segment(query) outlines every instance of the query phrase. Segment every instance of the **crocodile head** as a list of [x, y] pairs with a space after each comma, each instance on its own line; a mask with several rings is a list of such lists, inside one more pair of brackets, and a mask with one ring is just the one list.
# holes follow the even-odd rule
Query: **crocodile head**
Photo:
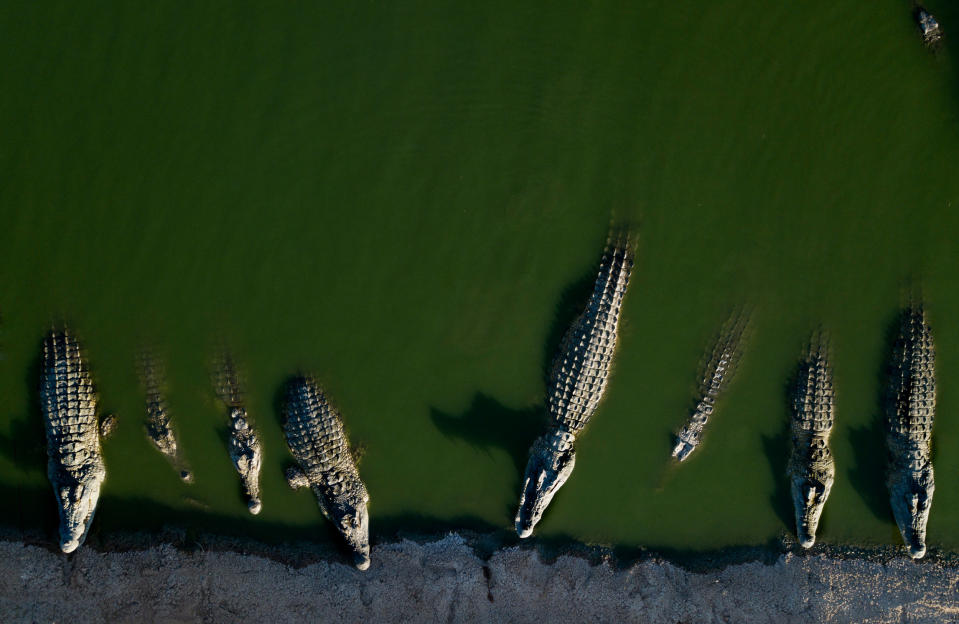
[[520, 538], [529, 537], [556, 493], [569, 477], [575, 465], [575, 454], [572, 434], [558, 430], [554, 430], [536, 439], [532, 445], [525, 475], [519, 506], [515, 520], [515, 528]]
[[816, 533], [824, 505], [829, 495], [833, 482], [833, 477], [829, 475], [808, 475], [802, 476], [796, 475], [791, 480], [791, 489], [796, 518], [797, 536], [802, 547], [809, 548], [815, 543]]
[[100, 466], [93, 466], [83, 471], [76, 480], [70, 478], [69, 482], [54, 486], [59, 510], [60, 522], [60, 548], [65, 553], [70, 553], [77, 549], [84, 540], [91, 524], [99, 497], [101, 485], [105, 475], [105, 470]]
[[932, 465], [927, 461], [921, 469], [913, 471], [903, 471], [894, 476], [890, 490], [891, 494], [890, 499], [893, 513], [911, 557], [915, 559], [922, 558], [926, 552], [925, 538], [927, 525], [934, 491], [934, 481]]
[[355, 494], [339, 498], [333, 505], [331, 516], [339, 531], [343, 536], [347, 544], [353, 553], [355, 566], [360, 570], [366, 570], [370, 565], [369, 524], [368, 503], [369, 497], [365, 490]]

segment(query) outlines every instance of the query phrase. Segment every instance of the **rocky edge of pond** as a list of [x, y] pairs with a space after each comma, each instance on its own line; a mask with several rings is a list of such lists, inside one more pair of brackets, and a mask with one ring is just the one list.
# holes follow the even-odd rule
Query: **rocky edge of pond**
[[955, 555], [931, 551], [926, 561], [914, 562], [900, 549], [853, 549], [818, 546], [809, 554], [784, 541], [778, 551], [769, 547], [727, 549], [710, 554], [667, 557], [639, 550], [627, 559], [601, 547], [581, 545], [509, 544], [496, 535], [464, 533], [429, 537], [409, 537], [374, 545], [373, 564], [367, 572], [358, 572], [344, 555], [317, 544], [269, 545], [225, 537], [203, 536], [189, 540], [174, 532], [161, 535], [128, 534], [87, 546], [68, 556], [57, 552], [56, 545], [24, 534], [0, 537], [0, 612], [6, 622], [62, 621], [88, 622], [253, 621], [458, 621], [829, 622], [944, 622], [959, 618], [959, 561]]

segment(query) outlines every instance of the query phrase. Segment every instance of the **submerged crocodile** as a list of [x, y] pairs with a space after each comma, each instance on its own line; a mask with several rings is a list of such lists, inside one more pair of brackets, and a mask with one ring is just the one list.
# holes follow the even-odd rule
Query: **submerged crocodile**
[[834, 421], [834, 395], [832, 371], [829, 361], [829, 350], [825, 338], [821, 336], [811, 341], [807, 356], [800, 364], [792, 401], [791, 435], [792, 449], [789, 465], [792, 498], [795, 510], [797, 538], [804, 548], [810, 548], [815, 543], [816, 533], [821, 515], [835, 479], [835, 464], [828, 443]]
[[926, 551], [926, 529], [934, 491], [934, 476], [931, 458], [931, 438], [935, 408], [935, 353], [932, 334], [923, 307], [913, 306], [902, 313], [898, 336], [893, 347], [886, 401], [886, 423], [889, 452], [889, 468], [888, 483], [893, 514], [912, 558], [922, 558]]
[[309, 377], [300, 376], [289, 382], [286, 391], [284, 429], [289, 447], [299, 467], [287, 470], [287, 481], [292, 488], [309, 487], [313, 490], [322, 513], [335, 525], [352, 551], [356, 568], [366, 570], [370, 564], [368, 493], [359, 475], [339, 416], [315, 381]]
[[141, 383], [145, 394], [147, 415], [146, 428], [147, 437], [158, 451], [169, 459], [178, 472], [182, 481], [189, 483], [193, 481], [193, 474], [186, 468], [179, 454], [177, 441], [166, 401], [164, 383], [165, 376], [161, 361], [152, 351], [146, 350], [140, 354], [139, 368]]
[[39, 394], [47, 441], [48, 475], [57, 500], [59, 516], [60, 548], [65, 553], [71, 553], [84, 542], [92, 521], [106, 471], [101, 449], [101, 431], [97, 419], [97, 398], [87, 363], [76, 340], [67, 329], [50, 331], [44, 342], [42, 374]]
[[740, 313], [731, 318], [721, 332], [711, 351], [704, 367], [699, 389], [699, 398], [688, 421], [676, 436], [676, 443], [671, 454], [681, 463], [701, 444], [702, 435], [709, 418], [713, 413], [717, 399], [729, 385], [742, 351], [742, 340], [748, 320], [746, 314]]
[[260, 513], [262, 506], [259, 481], [262, 462], [262, 453], [260, 441], [247, 414], [242, 395], [238, 376], [232, 358], [227, 354], [223, 354], [215, 366], [215, 386], [218, 397], [228, 408], [230, 421], [229, 454], [235, 468], [239, 474], [250, 513], [255, 515]]
[[532, 443], [515, 522], [516, 531], [521, 538], [529, 537], [552, 499], [572, 473], [575, 462], [574, 441], [595, 411], [605, 391], [616, 344], [619, 317], [633, 262], [633, 251], [626, 236], [616, 239], [611, 239], [604, 253], [592, 295], [584, 312], [569, 329], [554, 359], [548, 384], [547, 406], [550, 423], [549, 430]]
[[940, 25], [933, 15], [931, 15], [922, 5], [917, 5], [914, 10], [914, 17], [922, 35], [923, 42], [930, 48], [935, 48], [941, 42], [942, 36], [942, 30]]

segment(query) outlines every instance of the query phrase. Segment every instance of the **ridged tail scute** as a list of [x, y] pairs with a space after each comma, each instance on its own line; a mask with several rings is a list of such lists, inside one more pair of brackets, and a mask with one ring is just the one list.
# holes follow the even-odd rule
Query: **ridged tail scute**
[[835, 476], [835, 463], [828, 443], [835, 417], [833, 376], [827, 339], [821, 335], [813, 338], [806, 356], [800, 364], [792, 397], [791, 414], [791, 436], [792, 450], [789, 465], [792, 497], [795, 511], [797, 538], [804, 549], [814, 545], [821, 515], [832, 488]]
[[699, 384], [696, 404], [687, 422], [677, 434], [672, 454], [680, 462], [685, 461], [700, 444], [706, 426], [715, 409], [718, 399], [730, 384], [742, 355], [744, 338], [749, 322], [749, 316], [744, 310], [738, 310], [727, 320], [718, 335], [702, 366], [702, 376]]
[[575, 465], [575, 451], [573, 445], [576, 435], [585, 427], [604, 395], [616, 346], [620, 314], [634, 260], [634, 251], [628, 235], [613, 235], [610, 239], [602, 258], [593, 291], [585, 310], [569, 329], [554, 359], [548, 383], [547, 408], [550, 420], [550, 430], [533, 443], [523, 483], [515, 524], [519, 537], [529, 537], [552, 499], [569, 477]]
[[284, 430], [290, 450], [299, 467], [288, 471], [287, 478], [292, 488], [311, 486], [322, 512], [336, 527], [352, 551], [355, 565], [362, 570], [368, 569], [370, 562], [368, 495], [352, 457], [340, 417], [314, 379], [306, 376], [299, 376], [289, 382], [286, 388]]
[[47, 336], [43, 345], [43, 361], [39, 394], [47, 441], [48, 475], [58, 504], [61, 551], [71, 553], [85, 541], [95, 512], [106, 471], [102, 455], [99, 426], [97, 420], [97, 397], [87, 363], [75, 338], [67, 329], [60, 330], [54, 329]]
[[935, 487], [931, 453], [931, 438], [936, 404], [935, 353], [933, 337], [924, 308], [914, 304], [902, 313], [890, 363], [887, 393], [885, 403], [887, 438], [889, 450], [889, 472], [888, 481], [892, 511], [910, 555], [917, 559], [923, 557], [926, 551], [926, 530]]

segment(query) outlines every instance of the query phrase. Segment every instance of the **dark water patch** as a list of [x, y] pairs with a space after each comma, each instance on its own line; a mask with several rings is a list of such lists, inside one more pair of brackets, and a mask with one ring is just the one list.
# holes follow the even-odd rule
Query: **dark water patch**
[[795, 525], [795, 516], [790, 491], [788, 471], [788, 461], [790, 450], [790, 441], [789, 424], [786, 420], [782, 430], [774, 435], [762, 436], [762, 446], [767, 459], [774, 483], [773, 491], [769, 498], [769, 502], [779, 519], [789, 530], [793, 530]]
[[0, 453], [6, 457], [21, 470], [32, 471], [46, 464], [45, 433], [41, 413], [39, 392], [42, 369], [42, 355], [38, 355], [30, 362], [25, 379], [28, 399], [28, 407], [27, 414], [10, 417], [10, 434], [0, 434]]
[[483, 393], [477, 393], [466, 410], [462, 414], [456, 415], [449, 414], [435, 408], [430, 410], [433, 423], [446, 436], [464, 440], [474, 446], [482, 448], [499, 448], [507, 452], [520, 474], [525, 469], [530, 446], [534, 438], [542, 432], [546, 424], [545, 411], [543, 407], [523, 408], [518, 409], [507, 407], [495, 399]]

